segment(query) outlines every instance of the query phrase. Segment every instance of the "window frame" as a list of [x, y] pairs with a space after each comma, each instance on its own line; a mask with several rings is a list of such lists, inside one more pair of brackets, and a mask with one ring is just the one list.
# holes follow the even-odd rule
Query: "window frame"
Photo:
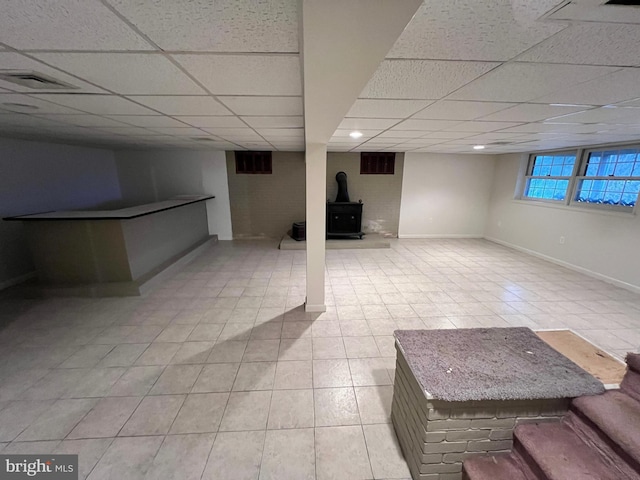
[[[574, 186], [574, 181], [577, 170], [580, 163], [580, 150], [571, 149], [569, 150], [564, 150], [540, 152], [535, 152], [528, 155], [527, 162], [520, 193], [518, 199], [529, 202], [538, 202], [547, 203], [555, 205], [568, 205], [571, 197]], [[569, 155], [575, 155], [575, 160], [572, 171], [570, 176], [548, 176], [532, 175], [536, 157], [551, 156], [566, 156]], [[564, 199], [558, 200], [534, 197], [530, 197], [526, 195], [529, 183], [533, 179], [564, 180], [568, 180], [568, 183]]]
[[573, 206], [585, 209], [592, 209], [607, 212], [616, 212], [629, 214], [630, 213], [635, 214], [639, 202], [640, 204], [640, 192], [634, 205], [630, 206], [603, 204], [588, 202], [581, 202], [577, 200], [578, 193], [582, 182], [586, 180], [603, 180], [608, 181], [612, 180], [625, 181], [631, 180], [640, 181], [640, 176], [636, 177], [631, 176], [627, 177], [597, 176], [587, 176], [586, 173], [588, 166], [588, 161], [591, 154], [595, 152], [616, 151], [627, 149], [634, 149], [639, 150], [638, 154], [640, 154], [640, 144], [627, 144], [623, 145], [612, 145], [581, 149], [581, 155], [578, 169], [574, 176], [574, 187], [570, 199], [569, 206]]

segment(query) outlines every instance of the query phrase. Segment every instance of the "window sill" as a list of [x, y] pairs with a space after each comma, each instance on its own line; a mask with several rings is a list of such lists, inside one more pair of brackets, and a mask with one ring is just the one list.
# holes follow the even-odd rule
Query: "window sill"
[[564, 210], [566, 211], [583, 213], [596, 214], [624, 218], [628, 219], [635, 218], [638, 214], [634, 211], [627, 212], [613, 211], [609, 211], [596, 208], [581, 207], [563, 204], [555, 204], [550, 202], [513, 199], [514, 203], [536, 207], [540, 207]]

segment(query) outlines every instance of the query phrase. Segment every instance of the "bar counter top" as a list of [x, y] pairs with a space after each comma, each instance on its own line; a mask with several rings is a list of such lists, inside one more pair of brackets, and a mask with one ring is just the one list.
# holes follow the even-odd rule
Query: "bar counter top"
[[2, 219], [9, 221], [41, 221], [64, 220], [68, 221], [79, 220], [126, 220], [172, 209], [195, 203], [215, 198], [213, 195], [180, 195], [168, 200], [146, 204], [115, 210], [88, 210], [66, 211], [57, 211], [9, 217]]

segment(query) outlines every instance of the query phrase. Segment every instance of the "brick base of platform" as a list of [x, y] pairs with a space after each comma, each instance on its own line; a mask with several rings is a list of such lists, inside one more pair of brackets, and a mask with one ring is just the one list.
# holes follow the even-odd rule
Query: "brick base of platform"
[[391, 417], [404, 455], [414, 480], [460, 480], [462, 476], [462, 462], [470, 456], [510, 451], [512, 447], [513, 429], [520, 424], [530, 422], [558, 422], [569, 408], [570, 399], [536, 400], [446, 402], [427, 398], [410, 370], [401, 350], [397, 348], [397, 364]]

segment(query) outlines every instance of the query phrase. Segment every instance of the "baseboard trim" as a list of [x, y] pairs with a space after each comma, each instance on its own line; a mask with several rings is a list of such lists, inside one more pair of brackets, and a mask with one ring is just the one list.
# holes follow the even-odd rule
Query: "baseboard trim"
[[316, 305], [305, 303], [305, 312], [325, 312], [326, 310], [326, 305], [322, 304]]
[[487, 240], [501, 245], [533, 256], [588, 276], [630, 291], [640, 294], [640, 287], [608, 276], [568, 262], [563, 261], [547, 255], [495, 238], [485, 236], [484, 238]]
[[33, 271], [5, 281], [0, 282], [0, 291], [15, 286], [33, 279], [37, 278], [37, 272]]
[[472, 239], [480, 239], [485, 237], [481, 234], [398, 234], [398, 238], [403, 239], [456, 239], [458, 238], [463, 239], [467, 238]]

